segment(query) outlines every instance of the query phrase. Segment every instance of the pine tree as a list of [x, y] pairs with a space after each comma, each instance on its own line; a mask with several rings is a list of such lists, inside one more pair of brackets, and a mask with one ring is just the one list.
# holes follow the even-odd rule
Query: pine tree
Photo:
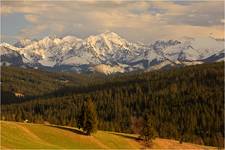
[[85, 105], [85, 101], [82, 105], [79, 116], [78, 117], [77, 122], [77, 126], [80, 130], [81, 127], [82, 129], [84, 125], [85, 115], [85, 108], [86, 110]]
[[87, 135], [90, 135], [92, 133], [97, 132], [97, 123], [98, 123], [96, 110], [95, 107], [95, 106], [90, 98], [89, 98], [86, 103], [84, 108], [85, 108], [84, 112], [83, 125], [83, 131], [86, 132]]
[[145, 113], [143, 119], [143, 123], [140, 137], [143, 138], [143, 139], [147, 146], [149, 146], [150, 143], [150, 145], [152, 144], [152, 140], [155, 138], [156, 134], [155, 129], [154, 129], [152, 121], [150, 117], [147, 113]]

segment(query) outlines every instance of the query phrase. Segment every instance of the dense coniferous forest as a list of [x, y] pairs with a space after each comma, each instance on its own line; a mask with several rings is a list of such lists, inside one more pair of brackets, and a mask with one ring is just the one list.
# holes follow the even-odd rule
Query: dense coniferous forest
[[[45, 98], [55, 91], [63, 88], [66, 87], [67, 89], [72, 86], [73, 88], [77, 86], [89, 84], [92, 81], [98, 82], [100, 77], [101, 79], [105, 76], [94, 75], [90, 75], [71, 73], [64, 73], [56, 72], [52, 73], [38, 70], [31, 69], [27, 69], [12, 67], [6, 67], [2, 66], [1, 69], [1, 103], [3, 104], [10, 103], [21, 102], [32, 99], [36, 99], [38, 97], [45, 97]], [[20, 93], [24, 95], [21, 97], [17, 97], [16, 98], [15, 93]], [[93, 77], [96, 80], [92, 80]]]
[[[1, 81], [2, 93], [1, 97], [3, 104], [1, 110], [1, 120], [23, 121], [27, 119], [30, 122], [41, 123], [48, 122], [54, 124], [67, 125], [77, 127], [79, 117], [83, 103], [87, 98], [91, 98], [95, 104], [98, 118], [98, 129], [131, 133], [140, 133], [140, 125], [143, 120], [143, 114], [147, 113], [150, 117], [153, 129], [157, 137], [177, 139], [181, 141], [186, 141], [201, 144], [216, 146], [224, 146], [224, 63], [206, 64], [166, 70], [162, 70], [149, 72], [135, 73], [127, 75], [122, 74], [105, 77], [99, 75], [95, 76], [81, 75], [62, 74], [45, 73], [34, 70], [29, 70], [30, 74], [25, 70], [7, 67], [2, 69], [2, 77]], [[10, 99], [14, 92], [19, 90], [26, 95], [20, 100], [15, 96], [16, 102]], [[23, 76], [23, 81], [19, 78]]]

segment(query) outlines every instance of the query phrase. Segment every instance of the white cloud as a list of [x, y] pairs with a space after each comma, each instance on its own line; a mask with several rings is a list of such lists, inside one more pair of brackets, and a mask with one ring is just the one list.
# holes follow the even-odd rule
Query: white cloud
[[225, 23], [225, 19], [221, 19], [221, 21], [220, 19], [221, 23]]
[[22, 38], [26, 37], [27, 38], [32, 37], [30, 36], [36, 35], [47, 30], [48, 26], [45, 24], [41, 24], [43, 25], [36, 25], [29, 28], [25, 28], [20, 31], [21, 34], [20, 34]]
[[96, 34], [103, 31], [108, 30], [114, 31], [131, 40], [140, 40], [144, 42], [148, 42], [155, 39], [162, 38], [175, 38], [183, 36], [206, 36], [212, 32], [216, 35], [220, 36], [224, 34], [224, 31], [222, 21], [224, 24], [223, 11], [223, 2], [205, 2], [178, 4], [174, 2], [164, 1], [117, 1], [119, 0], [111, 1], [91, 1], [68, 1], [40, 2], [34, 1], [30, 2], [26, 1], [20, 2], [3, 2], [3, 6], [1, 10], [2, 14], [6, 15], [10, 13], [23, 13], [26, 20], [33, 25], [26, 27], [20, 31], [20, 36], [37, 36], [40, 34], [46, 34], [53, 33], [57, 35], [74, 34], [83, 37], [92, 34]]
[[38, 23], [39, 19], [37, 15], [25, 15], [25, 19], [30, 22], [33, 23]]

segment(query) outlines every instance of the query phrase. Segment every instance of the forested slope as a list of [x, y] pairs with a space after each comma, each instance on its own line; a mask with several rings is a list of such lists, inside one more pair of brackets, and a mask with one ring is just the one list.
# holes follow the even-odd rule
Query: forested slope
[[143, 113], [148, 112], [154, 123], [154, 128], [158, 137], [178, 139], [195, 143], [217, 146], [224, 146], [224, 63], [215, 63], [213, 64], [206, 64], [187, 67], [164, 71], [158, 71], [128, 75], [120, 75], [108, 77], [102, 81], [79, 87], [64, 88], [52, 93], [50, 96], [39, 98], [19, 104], [2, 105], [2, 119], [7, 120], [11, 120], [22, 121], [27, 119], [31, 122], [42, 122], [47, 121], [54, 124], [76, 126], [78, 116], [83, 103], [88, 96], [93, 100], [96, 106], [98, 115], [99, 122], [98, 127], [103, 130], [132, 133], [138, 133], [138, 125], [140, 124]]
[[[12, 67], [3, 67], [5, 66], [1, 67], [1, 104], [17, 102], [22, 102], [26, 100], [34, 99], [38, 97], [48, 96], [51, 93], [58, 90], [62, 88], [73, 86], [74, 87], [87, 84], [91, 82], [93, 77], [94, 79], [98, 81], [98, 76], [94, 75], [89, 75], [65, 72], [64, 73], [60, 72], [48, 72], [39, 70], [31, 69], [27, 69]], [[23, 96], [18, 97], [14, 94], [19, 93], [23, 95]]]

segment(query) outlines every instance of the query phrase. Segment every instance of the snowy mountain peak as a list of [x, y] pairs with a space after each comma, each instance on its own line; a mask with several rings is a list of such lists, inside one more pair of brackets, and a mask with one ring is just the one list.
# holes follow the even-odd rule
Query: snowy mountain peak
[[10, 49], [16, 51], [20, 49], [21, 48], [18, 48], [14, 46], [4, 42], [0, 44], [1, 51], [0, 52], [2, 52], [2, 49], [5, 48]]
[[25, 38], [18, 41], [18, 42], [14, 44], [15, 47], [22, 48], [32, 43], [32, 40]]
[[110, 38], [121, 38], [119, 35], [114, 32], [108, 31], [105, 32], [100, 34], [102, 36]]
[[203, 38], [194, 38], [190, 37], [177, 40], [159, 40], [149, 45], [137, 42], [138, 43], [132, 43], [121, 37], [117, 34], [113, 32], [108, 31], [100, 34], [90, 36], [85, 39], [81, 39], [75, 36], [66, 36], [61, 38], [49, 36], [39, 40], [23, 39], [17, 42], [14, 46], [6, 43], [0, 44], [1, 51], [1, 64], [9, 64], [19, 66], [37, 67], [49, 70], [69, 71], [84, 72], [93, 71], [93, 70], [107, 74], [118, 72], [125, 72], [137, 70], [149, 70], [166, 68], [178, 65], [188, 65], [199, 64], [207, 62], [213, 62], [222, 61], [224, 58], [224, 41], [214, 39], [209, 37]]
[[82, 41], [82, 39], [78, 38], [75, 36], [66, 36], [61, 39], [64, 41], [70, 43], [75, 43], [79, 41]]
[[124, 44], [122, 43], [127, 42], [126, 40], [122, 38], [117, 34], [116, 33], [107, 31], [107, 32], [102, 33], [94, 36], [89, 36], [86, 40], [86, 41], [91, 43], [104, 42], [110, 42], [116, 44]]
[[112, 55], [115, 51], [124, 50], [131, 50], [127, 47], [129, 47], [130, 43], [124, 39], [120, 37], [120, 36], [113, 32], [106, 32], [98, 35], [90, 36], [86, 39], [85, 40], [86, 44], [94, 50], [97, 55], [101, 55], [110, 54]]

